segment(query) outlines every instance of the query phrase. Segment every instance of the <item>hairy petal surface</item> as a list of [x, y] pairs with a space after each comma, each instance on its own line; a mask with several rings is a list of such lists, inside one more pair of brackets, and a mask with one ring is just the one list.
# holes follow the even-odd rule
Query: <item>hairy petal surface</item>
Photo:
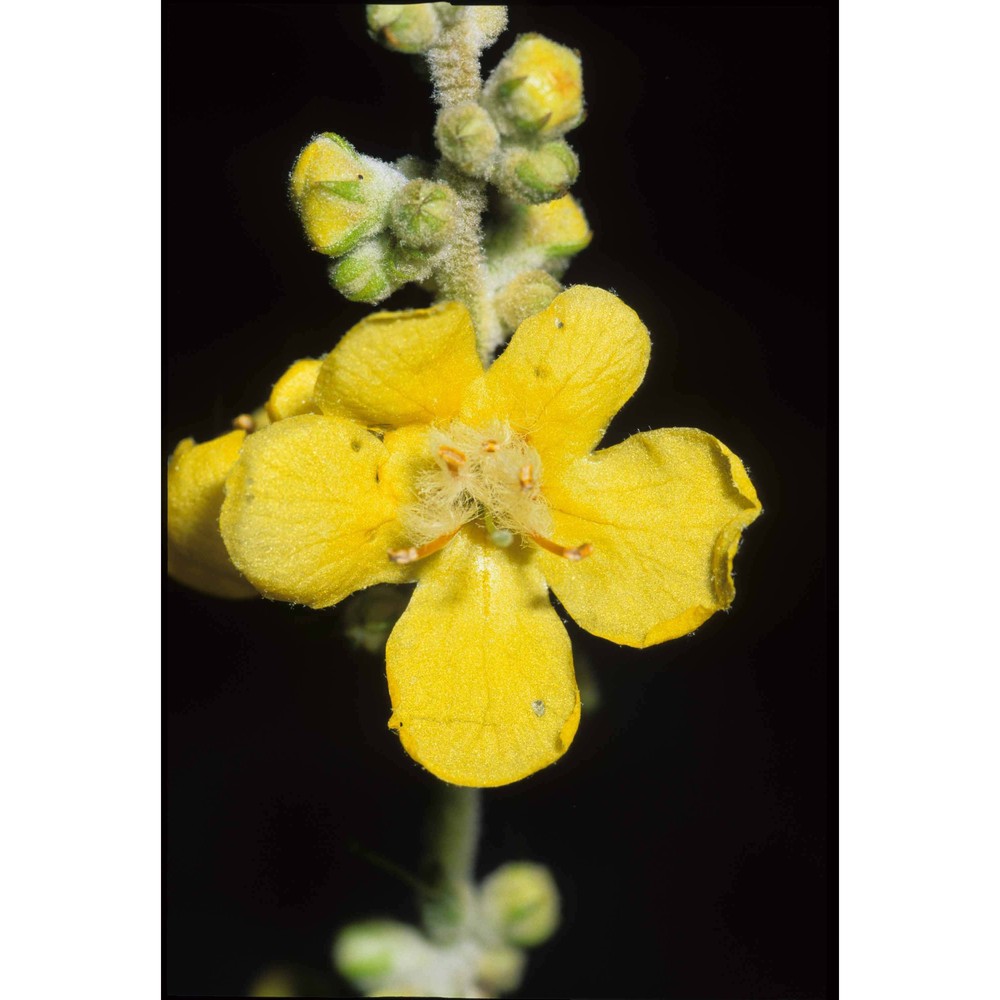
[[637, 434], [618, 445], [577, 461], [544, 488], [555, 523], [555, 536], [562, 544], [592, 543], [594, 553], [577, 564], [541, 551], [541, 564], [551, 588], [574, 619], [586, 630], [620, 644], [644, 647], [689, 633], [714, 613], [730, 606], [734, 596], [732, 564], [743, 530], [761, 513], [761, 504], [740, 460], [718, 440], [701, 430], [678, 428]]
[[391, 564], [386, 552], [402, 543], [397, 515], [397, 490], [383, 482], [381, 472], [392, 456], [380, 439], [353, 421], [319, 415], [290, 416], [249, 437], [228, 478], [220, 523], [223, 538], [233, 562], [264, 596], [322, 608], [337, 603], [354, 591], [382, 582], [398, 582], [410, 578], [407, 568]]
[[399, 426], [449, 418], [457, 414], [466, 386], [482, 374], [472, 323], [466, 308], [458, 303], [446, 303], [426, 309], [376, 313], [349, 330], [322, 363], [315, 385], [315, 401], [323, 413], [346, 417], [367, 425]]
[[440, 779], [457, 785], [488, 787], [506, 784], [530, 775], [560, 758], [576, 733], [581, 709], [573, 669], [569, 638], [549, 600], [546, 584], [528, 549], [500, 549], [488, 543], [477, 529], [466, 528], [424, 566], [413, 598], [391, 634], [387, 647], [387, 674], [393, 711], [389, 726], [397, 730], [406, 752]]
[[214, 596], [233, 598], [257, 596], [257, 590], [242, 577], [229, 558], [219, 528], [219, 519], [224, 497], [224, 481], [237, 459], [246, 436], [243, 430], [236, 430], [204, 443], [197, 445], [191, 437], [180, 442], [169, 461], [167, 469], [167, 571], [171, 577], [195, 589]]
[[635, 312], [608, 291], [587, 286], [575, 286], [558, 295], [546, 309], [521, 323], [506, 349], [471, 390], [461, 419], [473, 424], [494, 417], [509, 423], [515, 430], [527, 436], [549, 468], [587, 454], [600, 441], [610, 420], [640, 385], [648, 364], [650, 345], [649, 334]]

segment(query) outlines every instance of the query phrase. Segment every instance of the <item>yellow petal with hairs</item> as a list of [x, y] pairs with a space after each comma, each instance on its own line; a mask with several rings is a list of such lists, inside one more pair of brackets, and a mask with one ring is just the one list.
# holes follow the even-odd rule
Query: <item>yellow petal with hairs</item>
[[316, 380], [322, 361], [318, 359], [303, 359], [295, 362], [275, 384], [265, 409], [272, 422], [293, 416], [320, 412], [318, 407], [313, 401], [313, 397]]
[[319, 608], [336, 604], [352, 592], [381, 582], [400, 582], [410, 577], [406, 570], [389, 562], [386, 551], [402, 544], [395, 491], [382, 482], [381, 469], [392, 456], [381, 440], [361, 426], [345, 419], [316, 415], [303, 415], [286, 418], [249, 437], [228, 477], [220, 521], [221, 533], [233, 562], [264, 596]]
[[581, 713], [568, 636], [549, 600], [544, 579], [526, 548], [497, 549], [477, 530], [466, 529], [425, 565], [412, 600], [390, 636], [387, 648], [387, 673], [393, 712], [390, 722], [410, 755], [440, 779], [458, 785], [489, 787], [514, 782], [552, 763], [563, 754], [574, 737]]
[[540, 557], [548, 582], [568, 613], [586, 630], [615, 642], [640, 648], [688, 634], [717, 611], [727, 608], [733, 599], [732, 563], [742, 532], [761, 512], [761, 504], [740, 460], [720, 442], [704, 431], [680, 428], [636, 434], [623, 443], [580, 460], [548, 481], [545, 491], [558, 537], [590, 542], [593, 554], [575, 565], [543, 551]]
[[482, 373], [472, 323], [466, 308], [456, 303], [448, 303], [430, 308], [400, 312], [382, 312], [370, 316], [348, 331], [322, 363], [315, 386], [315, 400], [324, 413], [351, 418], [364, 424], [396, 427], [450, 418], [457, 413], [467, 386]]
[[527, 436], [550, 470], [588, 453], [600, 440], [609, 422], [640, 385], [648, 363], [650, 344], [648, 332], [634, 311], [609, 292], [588, 286], [575, 286], [557, 296], [546, 309], [521, 323], [505, 350], [471, 391], [461, 419], [471, 424], [497, 417]]
[[257, 596], [256, 590], [242, 577], [229, 558], [219, 530], [219, 518], [224, 496], [223, 489], [225, 478], [236, 461], [246, 435], [238, 429], [199, 445], [191, 437], [179, 443], [169, 461], [167, 471], [167, 572], [175, 579], [197, 590], [219, 597], [236, 598]]

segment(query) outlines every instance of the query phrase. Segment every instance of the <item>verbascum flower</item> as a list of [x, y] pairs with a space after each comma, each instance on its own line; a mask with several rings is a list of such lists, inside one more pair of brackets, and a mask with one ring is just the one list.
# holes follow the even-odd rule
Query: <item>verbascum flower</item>
[[639, 433], [618, 445], [594, 452], [608, 423], [642, 381], [649, 355], [649, 335], [635, 313], [606, 291], [578, 285], [557, 296], [545, 310], [521, 323], [503, 354], [484, 372], [468, 312], [455, 302], [415, 311], [376, 313], [353, 328], [319, 365], [308, 412], [286, 416], [244, 440], [226, 481], [219, 526], [233, 565], [263, 596], [323, 608], [375, 583], [417, 583], [412, 598], [389, 637], [386, 653], [392, 727], [411, 756], [442, 780], [462, 786], [498, 786], [518, 780], [559, 759], [575, 736], [581, 710], [568, 635], [548, 596], [550, 589], [582, 627], [611, 641], [641, 648], [686, 634], [733, 601], [732, 562], [743, 530], [762, 510], [740, 459], [703, 430], [677, 429]]

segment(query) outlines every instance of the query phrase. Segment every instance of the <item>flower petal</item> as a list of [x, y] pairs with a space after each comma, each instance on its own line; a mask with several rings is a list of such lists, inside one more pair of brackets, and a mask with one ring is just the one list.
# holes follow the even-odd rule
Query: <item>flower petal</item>
[[352, 421], [319, 415], [290, 416], [249, 437], [227, 481], [220, 522], [222, 535], [233, 562], [264, 596], [320, 607], [332, 606], [356, 590], [381, 582], [399, 582], [411, 577], [405, 568], [390, 563], [387, 552], [403, 542], [397, 517], [397, 491], [381, 482], [381, 468], [389, 462], [390, 452], [376, 436]]
[[458, 785], [490, 787], [517, 781], [552, 763], [563, 754], [574, 737], [581, 712], [568, 636], [548, 597], [545, 583], [528, 550], [500, 549], [488, 543], [476, 529], [467, 527], [440, 553], [428, 559], [411, 602], [391, 634], [387, 647], [387, 674], [393, 713], [388, 726], [397, 729], [406, 752], [440, 779]]
[[715, 612], [727, 608], [733, 600], [732, 562], [743, 530], [761, 513], [761, 504], [740, 460], [713, 436], [695, 429], [670, 429], [637, 434], [618, 445], [577, 461], [546, 486], [545, 493], [552, 511], [556, 541], [566, 545], [593, 544], [591, 556], [575, 563], [543, 551], [539, 556], [549, 584], [570, 615], [586, 630], [620, 644], [644, 647], [689, 633]]
[[321, 412], [312, 399], [317, 376], [322, 363], [320, 359], [310, 359], [296, 360], [274, 385], [266, 407], [267, 414], [272, 422], [296, 415]]
[[223, 488], [226, 476], [236, 461], [246, 435], [241, 429], [197, 445], [191, 437], [179, 443], [169, 461], [167, 471], [167, 572], [175, 579], [197, 590], [216, 596], [234, 598], [257, 596], [257, 591], [240, 574], [230, 560], [219, 530], [219, 517], [224, 495]]
[[635, 312], [609, 292], [588, 286], [575, 286], [557, 296], [547, 308], [522, 323], [504, 351], [470, 393], [462, 419], [473, 424], [494, 417], [509, 422], [514, 429], [528, 436], [548, 467], [588, 454], [600, 440], [610, 420], [640, 385], [648, 363], [650, 345], [649, 334]]
[[323, 363], [316, 381], [315, 400], [323, 413], [350, 418], [366, 425], [400, 426], [451, 417], [457, 414], [466, 386], [483, 373], [477, 352], [474, 331], [467, 309], [456, 303], [445, 303], [428, 309], [375, 313], [349, 330]]

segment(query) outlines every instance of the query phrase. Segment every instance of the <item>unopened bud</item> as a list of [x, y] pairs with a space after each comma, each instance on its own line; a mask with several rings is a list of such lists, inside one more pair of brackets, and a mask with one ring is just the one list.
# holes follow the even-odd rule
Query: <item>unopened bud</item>
[[390, 982], [409, 975], [430, 959], [431, 953], [429, 943], [414, 927], [400, 922], [388, 920], [369, 920], [347, 926], [337, 936], [333, 945], [333, 962], [338, 972], [360, 989], [367, 992], [385, 986]]
[[560, 136], [580, 124], [583, 119], [582, 64], [577, 53], [538, 34], [527, 34], [519, 37], [490, 76], [484, 88], [483, 101], [504, 134], [538, 135], [547, 138]]
[[391, 278], [391, 248], [386, 237], [381, 235], [362, 242], [341, 259], [330, 266], [329, 277], [330, 282], [347, 300], [375, 304], [389, 296], [397, 287]]
[[441, 23], [436, 8], [441, 5], [429, 3], [402, 5], [367, 5], [367, 18], [371, 34], [390, 50], [412, 54], [424, 52], [436, 41], [441, 30]]
[[547, 258], [571, 256], [579, 252], [589, 244], [593, 235], [580, 205], [570, 194], [539, 205], [532, 205], [522, 209], [514, 224], [520, 242], [524, 245], [543, 249]]
[[523, 951], [507, 946], [500, 946], [482, 953], [479, 960], [476, 978], [479, 985], [493, 994], [512, 992], [520, 986], [525, 971], [526, 957]]
[[435, 129], [435, 141], [443, 156], [468, 175], [481, 178], [487, 177], [497, 157], [500, 146], [499, 133], [489, 113], [478, 104], [470, 102], [445, 108], [439, 113]]
[[320, 252], [333, 256], [345, 253], [365, 237], [383, 229], [387, 209], [392, 196], [406, 181], [401, 172], [377, 159], [359, 154], [349, 142], [332, 132], [317, 136], [300, 154], [290, 178], [291, 198], [301, 218], [309, 241]]
[[562, 289], [559, 281], [545, 271], [537, 270], [529, 270], [518, 275], [498, 292], [493, 301], [497, 315], [506, 330], [513, 331], [527, 318], [545, 309]]
[[541, 944], [551, 936], [558, 926], [560, 905], [558, 889], [549, 871], [543, 866], [527, 862], [515, 862], [504, 865], [485, 879], [481, 888], [481, 903], [484, 916], [506, 943], [515, 946], [529, 947]]
[[[478, 35], [476, 47], [481, 50], [494, 44], [507, 25], [507, 7], [503, 5], [469, 5], [463, 7], [467, 19], [474, 25]], [[444, 7], [440, 3], [437, 7]]]
[[579, 162], [573, 150], [561, 139], [544, 144], [536, 149], [514, 146], [507, 151], [502, 162], [500, 174], [496, 182], [502, 192], [512, 198], [523, 203], [538, 204], [562, 197], [577, 178], [579, 171]]
[[455, 230], [458, 212], [457, 200], [454, 191], [446, 184], [423, 179], [418, 179], [409, 182], [397, 193], [391, 204], [389, 212], [389, 225], [400, 244], [405, 247], [427, 250], [436, 250], [445, 244]]

